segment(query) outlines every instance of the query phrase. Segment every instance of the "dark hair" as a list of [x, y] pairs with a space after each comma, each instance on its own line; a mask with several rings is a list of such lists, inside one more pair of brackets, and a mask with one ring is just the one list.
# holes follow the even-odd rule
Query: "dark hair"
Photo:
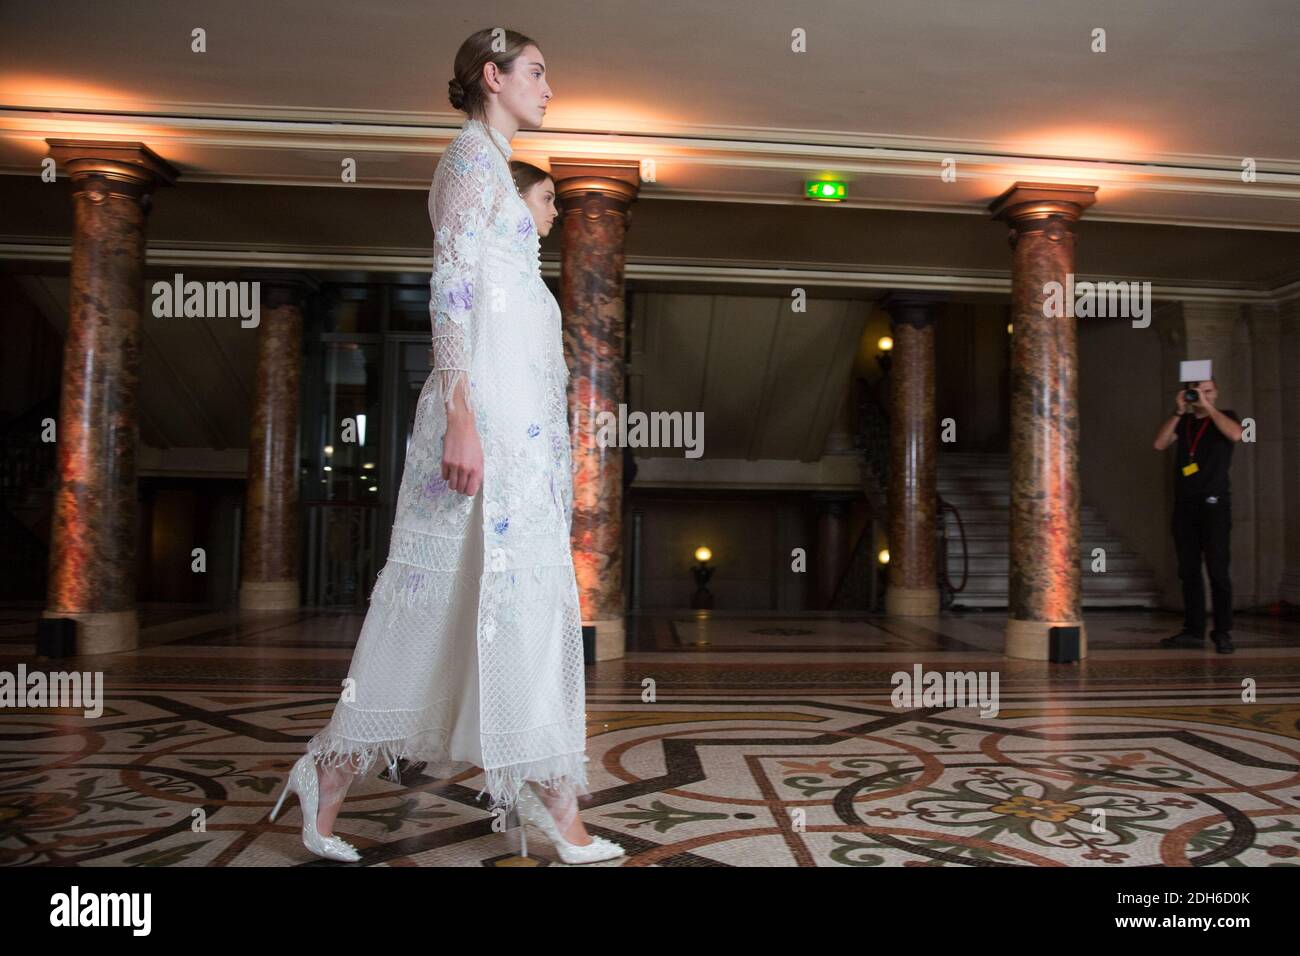
[[550, 178], [549, 174], [538, 167], [526, 162], [511, 159], [509, 166], [515, 186], [521, 197], [525, 196], [532, 187]]
[[[474, 118], [482, 118], [486, 106], [487, 96], [483, 86], [483, 68], [489, 62], [495, 63], [502, 72], [510, 73], [516, 60], [528, 45], [537, 46], [536, 42], [527, 36], [507, 28], [493, 27], [480, 30], [470, 36], [461, 45], [454, 60], [454, 76], [448, 85], [448, 98], [452, 106]], [[494, 50], [498, 30], [505, 49]]]

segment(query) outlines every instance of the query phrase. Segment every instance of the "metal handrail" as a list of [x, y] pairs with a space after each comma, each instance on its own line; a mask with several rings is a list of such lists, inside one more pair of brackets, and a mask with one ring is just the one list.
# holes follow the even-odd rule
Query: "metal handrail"
[[[969, 548], [959, 510], [954, 505], [938, 495], [938, 582], [942, 608], [950, 607], [956, 594], [964, 590], [969, 578]], [[948, 538], [945, 514], [950, 512], [956, 519], [962, 544], [963, 569], [960, 585], [954, 588], [948, 574]]]

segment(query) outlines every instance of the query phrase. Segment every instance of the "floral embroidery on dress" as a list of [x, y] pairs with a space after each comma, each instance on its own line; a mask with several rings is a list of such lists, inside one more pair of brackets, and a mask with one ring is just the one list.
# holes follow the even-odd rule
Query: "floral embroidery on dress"
[[441, 467], [438, 470], [430, 472], [427, 476], [423, 487], [423, 491], [426, 496], [432, 497], [444, 494], [449, 490], [449, 483], [441, 476]]
[[535, 438], [540, 432], [540, 427], [536, 422], [529, 425], [527, 433], [528, 433], [529, 437]]
[[421, 572], [416, 572], [408, 576], [405, 589], [409, 598], [417, 598], [422, 591], [426, 583], [426, 575]]
[[498, 499], [487, 499], [484, 505], [484, 513], [486, 524], [498, 535], [504, 534], [509, 522], [509, 517], [506, 506]]

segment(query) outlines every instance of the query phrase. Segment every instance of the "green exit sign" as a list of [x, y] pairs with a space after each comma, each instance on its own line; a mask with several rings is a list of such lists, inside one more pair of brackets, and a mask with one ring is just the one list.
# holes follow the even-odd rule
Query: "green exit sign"
[[805, 185], [805, 196], [810, 199], [819, 201], [836, 202], [843, 201], [846, 197], [846, 183], [837, 181], [808, 181]]

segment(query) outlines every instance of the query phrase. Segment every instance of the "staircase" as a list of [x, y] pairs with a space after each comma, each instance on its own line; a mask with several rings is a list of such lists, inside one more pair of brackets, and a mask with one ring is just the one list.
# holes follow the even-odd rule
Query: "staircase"
[[[965, 588], [955, 596], [954, 606], [977, 607], [1007, 607], [1008, 600], [1009, 550], [1009, 458], [1008, 454], [940, 452], [938, 478], [939, 495], [958, 509], [965, 529], [970, 572]], [[1092, 506], [1081, 505], [1081, 599], [1083, 607], [1157, 607], [1159, 597], [1152, 572], [1109, 530], [1103, 517]], [[949, 544], [948, 575], [954, 585], [960, 584], [963, 566], [961, 542], [955, 519], [946, 518]], [[1105, 550], [1106, 573], [1092, 572], [1092, 551], [1099, 546]]]
[[53, 394], [10, 421], [0, 425], [0, 542], [0, 601], [41, 601], [45, 594], [54, 489], [57, 481], [55, 444], [40, 441], [41, 422], [47, 417], [57, 419], [59, 396]]

